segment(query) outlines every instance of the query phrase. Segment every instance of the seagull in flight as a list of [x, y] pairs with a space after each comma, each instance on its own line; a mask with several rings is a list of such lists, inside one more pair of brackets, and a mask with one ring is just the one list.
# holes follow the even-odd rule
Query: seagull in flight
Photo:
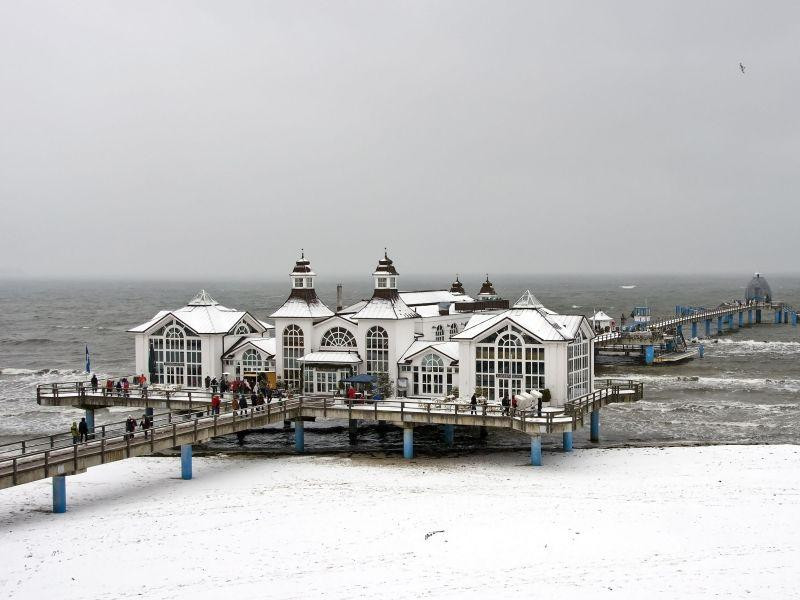
[[743, 75], [745, 72], [745, 67], [742, 62], [739, 62], [739, 67]]

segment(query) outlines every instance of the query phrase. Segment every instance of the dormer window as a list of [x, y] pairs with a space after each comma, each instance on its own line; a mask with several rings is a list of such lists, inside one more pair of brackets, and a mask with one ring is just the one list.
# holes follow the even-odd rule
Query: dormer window
[[304, 286], [304, 278], [300, 277], [296, 277], [298, 278], [294, 278], [294, 284], [295, 288], [303, 288]]
[[390, 280], [390, 287], [393, 289], [397, 287], [396, 284], [396, 277], [391, 277]]
[[311, 277], [307, 277], [306, 280], [306, 287], [308, 288], [312, 288], [313, 286], [312, 279]]
[[387, 278], [385, 277], [378, 277], [377, 280], [377, 286], [379, 289], [386, 288], [387, 286]]

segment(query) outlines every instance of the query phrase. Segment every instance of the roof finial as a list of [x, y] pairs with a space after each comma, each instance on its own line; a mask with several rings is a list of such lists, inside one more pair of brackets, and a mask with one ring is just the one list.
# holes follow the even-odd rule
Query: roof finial
[[388, 252], [386, 247], [384, 247], [384, 256], [388, 261]]
[[304, 260], [304, 250], [305, 249], [301, 248], [301, 260]]

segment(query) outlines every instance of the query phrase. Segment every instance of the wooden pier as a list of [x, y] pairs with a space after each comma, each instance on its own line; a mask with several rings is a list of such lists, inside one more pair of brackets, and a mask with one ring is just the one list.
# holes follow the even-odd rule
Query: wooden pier
[[[95, 428], [88, 441], [75, 444], [69, 432], [22, 440], [0, 446], [0, 489], [54, 477], [54, 499], [57, 485], [63, 488], [63, 477], [80, 473], [93, 466], [181, 447], [185, 479], [191, 477], [191, 445], [221, 436], [290, 421], [295, 422], [295, 449], [304, 452], [303, 422], [310, 419], [363, 420], [385, 421], [403, 427], [406, 444], [410, 433], [413, 454], [413, 426], [429, 425], [490, 427], [511, 429], [527, 435], [540, 444], [540, 435], [562, 433], [571, 448], [571, 432], [583, 427], [587, 414], [592, 417], [593, 435], [599, 432], [599, 410], [610, 403], [639, 401], [643, 396], [643, 384], [633, 381], [600, 380], [600, 389], [558, 407], [535, 410], [517, 410], [496, 405], [480, 405], [474, 408], [468, 403], [409, 400], [363, 401], [326, 397], [302, 397], [281, 400], [233, 412], [229, 400], [223, 403], [220, 414], [212, 414], [209, 393], [157, 394], [119, 396], [78, 386], [74, 383], [41, 386], [37, 393], [38, 403], [48, 406], [78, 406], [92, 410], [100, 406], [167, 407], [172, 411], [153, 416], [152, 428], [130, 434], [125, 431], [124, 422], [108, 424]], [[174, 410], [191, 411], [180, 415]], [[186, 478], [187, 461], [190, 474]], [[408, 447], [403, 452], [409, 458]]]

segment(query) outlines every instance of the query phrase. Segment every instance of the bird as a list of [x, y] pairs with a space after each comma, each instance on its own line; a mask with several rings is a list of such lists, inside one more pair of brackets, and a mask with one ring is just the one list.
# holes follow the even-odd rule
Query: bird
[[743, 75], [745, 72], [745, 67], [742, 62], [739, 62], [739, 67]]

